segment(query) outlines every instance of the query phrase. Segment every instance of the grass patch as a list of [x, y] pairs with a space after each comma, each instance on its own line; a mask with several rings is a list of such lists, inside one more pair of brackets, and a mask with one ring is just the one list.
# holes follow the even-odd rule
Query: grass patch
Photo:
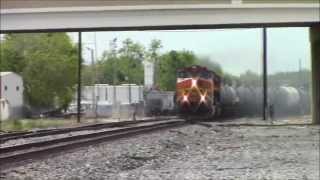
[[67, 126], [71, 125], [76, 123], [76, 120], [72, 119], [21, 119], [17, 120], [10, 120], [2, 121], [0, 127], [2, 132], [3, 131], [9, 132], [12, 131], [25, 131], [35, 129], [55, 128]]

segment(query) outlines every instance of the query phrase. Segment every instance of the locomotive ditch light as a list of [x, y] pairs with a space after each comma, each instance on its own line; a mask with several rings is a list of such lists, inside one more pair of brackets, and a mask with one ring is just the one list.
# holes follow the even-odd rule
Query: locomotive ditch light
[[187, 95], [183, 95], [183, 102], [188, 102], [188, 96]]
[[201, 95], [200, 102], [203, 102], [203, 104], [206, 100], [206, 95]]

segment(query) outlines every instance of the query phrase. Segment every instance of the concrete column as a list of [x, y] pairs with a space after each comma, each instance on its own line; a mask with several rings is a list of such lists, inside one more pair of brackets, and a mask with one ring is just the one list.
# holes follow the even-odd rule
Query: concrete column
[[310, 40], [311, 44], [312, 60], [312, 92], [313, 94], [312, 99], [313, 107], [312, 111], [313, 115], [313, 123], [316, 124], [320, 124], [320, 25], [316, 26], [314, 26], [310, 28]]

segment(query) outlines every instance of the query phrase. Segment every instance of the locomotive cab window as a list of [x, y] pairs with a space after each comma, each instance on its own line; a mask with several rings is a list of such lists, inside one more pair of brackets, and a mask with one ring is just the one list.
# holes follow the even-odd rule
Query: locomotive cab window
[[211, 73], [207, 71], [204, 71], [200, 73], [200, 77], [208, 79], [212, 77], [212, 74]]
[[187, 78], [191, 76], [186, 72], [184, 71], [179, 71], [177, 74], [178, 78]]

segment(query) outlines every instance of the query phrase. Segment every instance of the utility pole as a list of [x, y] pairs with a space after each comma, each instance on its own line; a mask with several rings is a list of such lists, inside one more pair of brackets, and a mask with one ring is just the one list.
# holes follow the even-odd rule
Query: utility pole
[[302, 83], [300, 85], [301, 88], [303, 85], [303, 81], [304, 83], [302, 73], [302, 68], [301, 59], [299, 59], [299, 77], [300, 81], [298, 82]]
[[[97, 40], [97, 36], [95, 31], [94, 33], [94, 53], [95, 63], [97, 64], [99, 60], [98, 57], [98, 53]], [[95, 64], [95, 71], [96, 69], [95, 74], [97, 79], [99, 79], [100, 75], [98, 70], [97, 72], [97, 68]]]
[[94, 60], [94, 50], [88, 47], [87, 48], [91, 53], [91, 59], [92, 75], [92, 88], [93, 86], [92, 93], [92, 103], [93, 111], [95, 114], [95, 118], [97, 118], [97, 100], [95, 90], [96, 92], [96, 80], [97, 76], [96, 72], [96, 68]]
[[94, 40], [95, 52], [94, 50], [95, 54], [95, 58], [98, 62], [98, 52], [97, 43], [97, 39], [96, 32], [94, 32]]
[[113, 106], [112, 110], [113, 112], [113, 116], [119, 118], [120, 121], [120, 119], [119, 108], [117, 104], [117, 99], [116, 86], [117, 76], [116, 78], [117, 73], [116, 71], [117, 51], [117, 38], [114, 38], [110, 43], [109, 45], [111, 50], [111, 56], [110, 56], [112, 64], [113, 83]]
[[77, 96], [77, 122], [80, 123], [81, 113], [81, 78], [82, 62], [82, 33], [80, 32], [78, 32], [78, 79]]
[[114, 38], [110, 44], [111, 52], [112, 63], [113, 69], [113, 105], [117, 104], [116, 103], [116, 87], [117, 79], [116, 74], [117, 76], [116, 67], [116, 59], [117, 47], [116, 42], [117, 44], [117, 38]]
[[158, 61], [156, 57], [154, 60], [154, 66], [153, 64], [154, 68], [153, 75], [153, 80], [154, 82], [153, 83], [155, 87], [157, 86], [158, 76], [157, 77], [158, 71]]
[[268, 92], [267, 75], [268, 75], [267, 72], [267, 28], [265, 27], [263, 27], [263, 61], [263, 120], [267, 120], [268, 118]]
[[130, 80], [129, 82], [128, 80], [129, 84], [129, 104], [131, 104], [132, 100], [131, 86]]

